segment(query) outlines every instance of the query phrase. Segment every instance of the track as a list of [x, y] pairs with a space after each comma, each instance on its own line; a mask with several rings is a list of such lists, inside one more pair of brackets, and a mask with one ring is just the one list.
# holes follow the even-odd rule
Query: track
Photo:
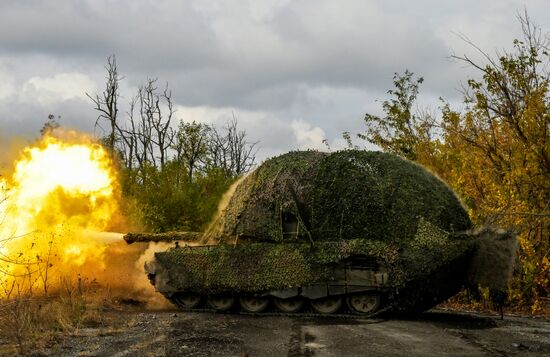
[[375, 318], [391, 310], [391, 306], [387, 306], [370, 314], [359, 314], [352, 312], [344, 303], [338, 313], [326, 314], [318, 313], [313, 310], [309, 304], [305, 304], [303, 311], [292, 313], [283, 312], [276, 309], [276, 307], [271, 303], [265, 311], [256, 313], [245, 311], [236, 300], [231, 309], [226, 311], [222, 311], [206, 306], [191, 309], [183, 307], [176, 301], [171, 298], [167, 298], [173, 305], [177, 306], [179, 310], [187, 312], [200, 313], [227, 314], [231, 314], [248, 316], [267, 317], [290, 317], [307, 318], [350, 319], [358, 319]]

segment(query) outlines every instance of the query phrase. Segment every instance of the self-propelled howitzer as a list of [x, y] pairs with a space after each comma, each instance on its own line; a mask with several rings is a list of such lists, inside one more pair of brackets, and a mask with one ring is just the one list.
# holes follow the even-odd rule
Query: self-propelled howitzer
[[[238, 183], [227, 204], [205, 233], [179, 233], [183, 241], [193, 241], [194, 245], [179, 244], [165, 251], [156, 253], [154, 260], [146, 263], [146, 272], [157, 290], [181, 308], [191, 310], [206, 307], [219, 311], [240, 309], [254, 314], [275, 309], [287, 313], [294, 313], [310, 309], [319, 314], [348, 313], [371, 315], [380, 311], [424, 311], [454, 295], [465, 285], [483, 283], [495, 289], [505, 289], [514, 254], [515, 238], [510, 234], [487, 229], [474, 232], [468, 215], [456, 195], [440, 180], [419, 165], [386, 153], [348, 150], [330, 154], [311, 151], [291, 152], [266, 161]], [[157, 235], [141, 235], [141, 240], [167, 240]], [[174, 232], [164, 235], [174, 238]]]

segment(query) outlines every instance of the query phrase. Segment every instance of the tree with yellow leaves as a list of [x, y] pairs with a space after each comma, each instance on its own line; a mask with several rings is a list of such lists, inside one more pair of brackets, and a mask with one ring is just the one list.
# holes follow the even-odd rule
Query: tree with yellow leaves
[[410, 71], [394, 77], [395, 90], [388, 92], [395, 97], [383, 102], [384, 118], [366, 114], [367, 132], [358, 136], [387, 150], [416, 161], [430, 168], [452, 186], [461, 196], [468, 207], [472, 219], [479, 225], [490, 224], [517, 230], [520, 246], [518, 264], [510, 290], [510, 300], [515, 303], [529, 305], [534, 313], [540, 310], [542, 302], [550, 296], [550, 98], [549, 94], [550, 74], [549, 38], [525, 14], [520, 19], [524, 37], [513, 42], [513, 51], [493, 57], [469, 42], [484, 57], [484, 63], [478, 63], [466, 55], [453, 57], [474, 67], [480, 74], [480, 79], [468, 79], [464, 92], [465, 111], [455, 111], [446, 103], [441, 110], [441, 117], [436, 121], [429, 115], [414, 113], [413, 108], [421, 79], [415, 79]]

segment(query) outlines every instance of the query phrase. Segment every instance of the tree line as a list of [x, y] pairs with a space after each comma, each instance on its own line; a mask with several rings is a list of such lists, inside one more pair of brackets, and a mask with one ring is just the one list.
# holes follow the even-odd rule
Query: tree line
[[161, 232], [171, 230], [202, 230], [215, 212], [220, 198], [234, 180], [254, 167], [256, 159], [257, 142], [249, 141], [245, 131], [239, 129], [236, 115], [222, 127], [177, 119], [171, 90], [167, 83], [161, 87], [156, 78], [148, 78], [128, 101], [127, 110], [123, 115], [120, 111], [120, 82], [125, 78], [120, 75], [115, 55], [107, 58], [105, 87], [101, 93], [87, 94], [98, 114], [95, 127], [103, 131], [102, 143], [119, 159], [122, 175], [122, 192], [128, 216], [137, 215], [136, 220], [145, 223], [144, 229]]

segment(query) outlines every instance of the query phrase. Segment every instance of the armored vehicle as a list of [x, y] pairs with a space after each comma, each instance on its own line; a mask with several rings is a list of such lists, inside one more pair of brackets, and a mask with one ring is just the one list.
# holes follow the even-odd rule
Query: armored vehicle
[[[348, 150], [328, 154], [314, 151], [292, 152], [267, 160], [254, 171], [236, 183], [229, 198], [209, 228], [204, 233], [127, 234], [126, 241], [170, 240], [183, 241], [165, 251], [155, 253], [154, 260], [146, 263], [145, 270], [156, 289], [180, 308], [189, 310], [206, 308], [218, 311], [243, 311], [248, 313], [279, 312], [290, 313], [307, 312], [321, 314], [349, 313], [371, 315], [384, 311], [413, 312], [426, 310], [454, 295], [466, 285], [486, 282], [494, 288], [505, 289], [507, 276], [510, 272], [515, 239], [511, 234], [488, 229], [474, 231], [466, 210], [451, 189], [423, 167], [391, 154], [354, 150]], [[492, 258], [491, 250], [500, 250], [506, 258]]]

